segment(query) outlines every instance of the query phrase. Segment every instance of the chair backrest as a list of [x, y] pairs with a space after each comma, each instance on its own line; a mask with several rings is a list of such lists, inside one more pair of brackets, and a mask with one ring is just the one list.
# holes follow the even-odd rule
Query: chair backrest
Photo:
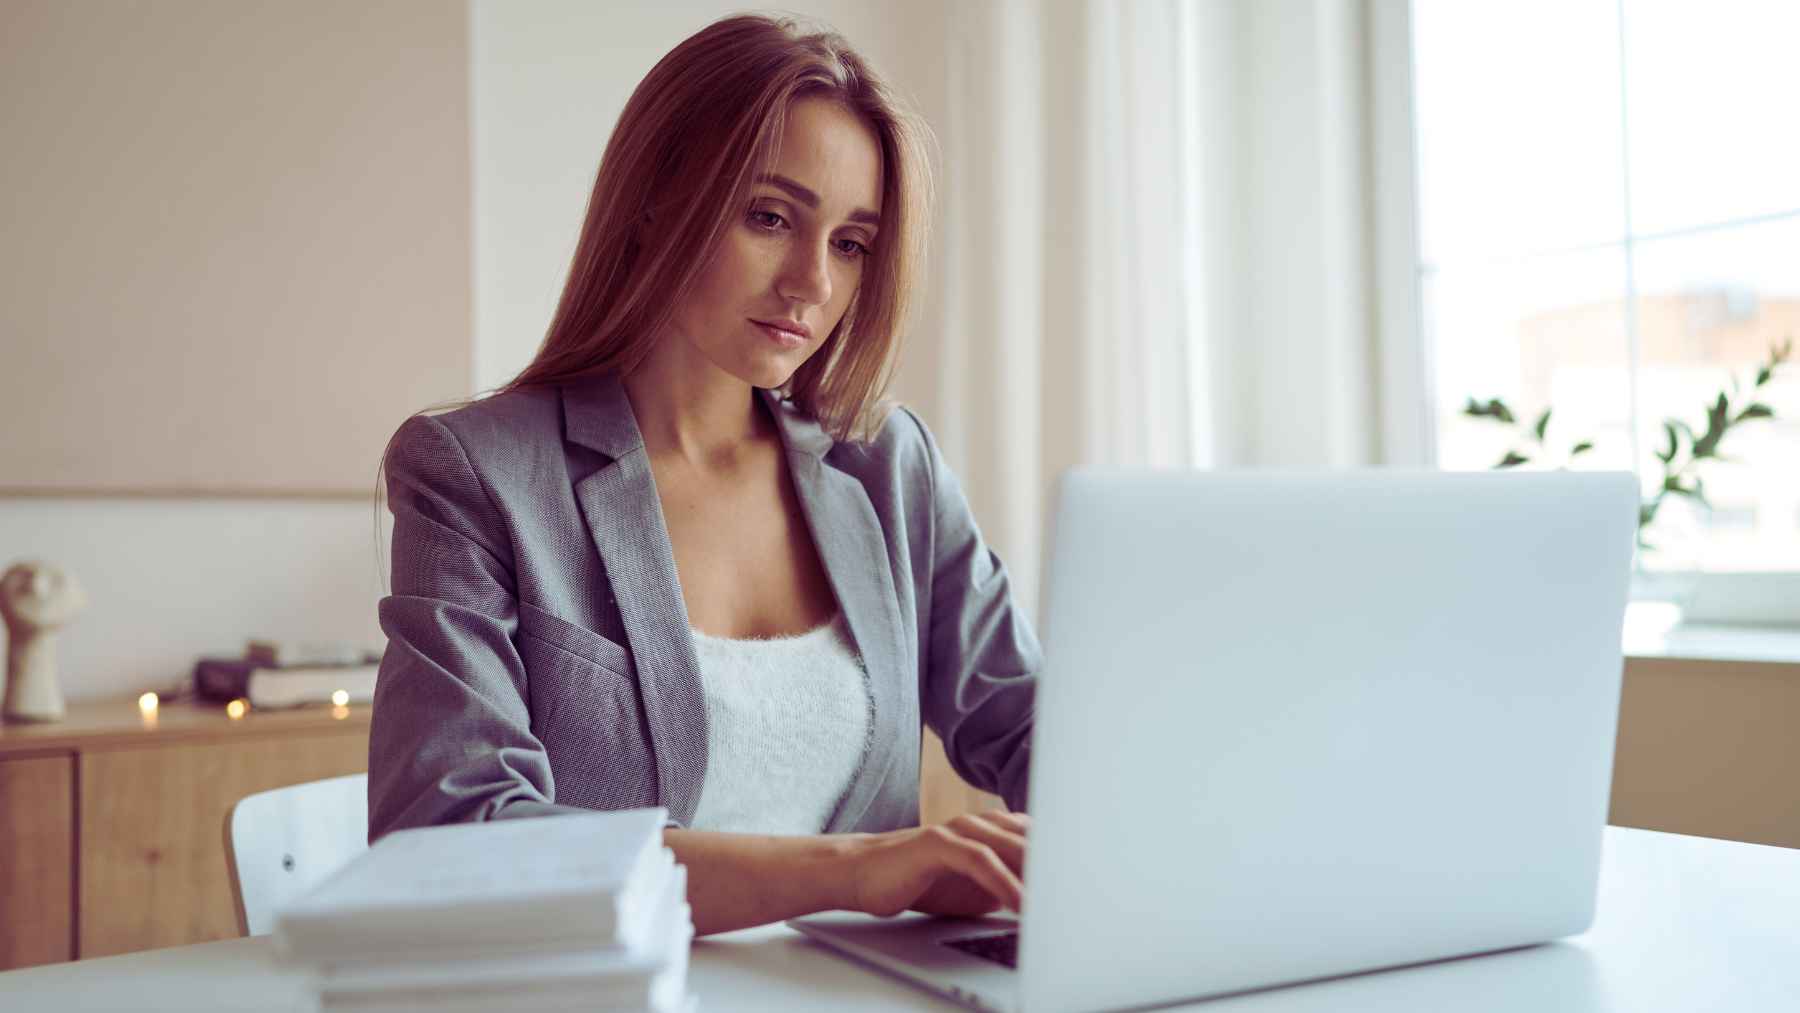
[[284, 787], [247, 796], [236, 803], [226, 818], [225, 837], [227, 863], [240, 932], [246, 935], [265, 934], [273, 930], [275, 914], [281, 905], [312, 887], [367, 848], [367, 775], [361, 773]]

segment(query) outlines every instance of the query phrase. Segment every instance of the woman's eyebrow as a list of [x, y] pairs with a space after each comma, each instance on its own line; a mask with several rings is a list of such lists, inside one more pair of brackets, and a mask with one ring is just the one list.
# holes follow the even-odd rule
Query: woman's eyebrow
[[[810, 189], [786, 176], [775, 174], [766, 174], [758, 178], [758, 182], [774, 186], [785, 191], [810, 209], [817, 210], [820, 203], [818, 195]], [[848, 217], [849, 221], [880, 225], [880, 217], [878, 213], [864, 208], [857, 208]]]

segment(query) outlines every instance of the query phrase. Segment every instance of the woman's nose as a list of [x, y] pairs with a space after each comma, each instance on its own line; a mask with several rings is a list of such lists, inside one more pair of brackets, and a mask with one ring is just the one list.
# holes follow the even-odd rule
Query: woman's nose
[[802, 241], [794, 244], [786, 261], [778, 290], [783, 297], [796, 301], [821, 306], [829, 300], [831, 293], [827, 247], [823, 241], [815, 243]]

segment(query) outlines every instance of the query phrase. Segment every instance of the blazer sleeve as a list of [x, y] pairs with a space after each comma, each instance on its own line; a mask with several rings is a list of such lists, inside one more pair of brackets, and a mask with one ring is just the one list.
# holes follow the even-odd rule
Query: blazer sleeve
[[929, 628], [922, 710], [925, 723], [943, 740], [951, 766], [969, 784], [1000, 795], [1011, 810], [1025, 812], [1037, 673], [1042, 669], [1042, 652], [1027, 616], [1014, 601], [1006, 568], [983, 540], [960, 485], [925, 425], [907, 409], [923, 438], [928, 458], [932, 516]]
[[505, 524], [453, 432], [436, 418], [417, 416], [398, 429], [384, 460], [393, 527], [391, 593], [379, 603], [379, 620], [388, 641], [379, 672], [372, 713], [369, 759], [369, 839], [406, 827], [583, 811], [556, 804], [546, 751], [530, 730], [525, 668], [513, 642], [518, 613], [513, 561]]

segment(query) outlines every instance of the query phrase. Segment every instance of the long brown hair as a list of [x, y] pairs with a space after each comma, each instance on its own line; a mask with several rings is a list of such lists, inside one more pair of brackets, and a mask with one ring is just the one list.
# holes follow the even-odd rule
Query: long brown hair
[[[628, 99], [601, 158], [569, 274], [545, 339], [525, 370], [487, 395], [552, 386], [611, 370], [627, 375], [642, 363], [707, 261], [692, 250], [711, 251], [748, 206], [753, 183], [773, 166], [789, 106], [800, 97], [834, 99], [869, 124], [879, 140], [883, 165], [881, 221], [858, 288], [842, 320], [782, 390], [838, 440], [872, 440], [885, 418], [884, 394], [892, 378], [910, 303], [922, 280], [932, 197], [927, 128], [841, 35], [827, 30], [804, 31], [796, 20], [751, 14], [721, 18], [679, 44], [657, 63]], [[378, 575], [386, 582], [380, 547], [385, 455], [377, 470], [375, 506]], [[421, 410], [433, 413], [472, 403], [459, 398]]]
[[679, 44], [659, 61], [630, 96], [603, 154], [567, 281], [545, 339], [530, 365], [497, 391], [556, 385], [599, 372], [630, 373], [642, 362], [706, 262], [691, 251], [712, 250], [747, 206], [754, 182], [772, 167], [790, 104], [799, 98], [822, 97], [838, 101], [870, 125], [878, 138], [883, 164], [882, 222], [857, 292], [839, 324], [782, 390], [838, 439], [869, 439], [880, 426], [881, 398], [891, 380], [910, 297], [921, 279], [930, 197], [926, 128], [918, 117], [901, 106], [881, 79], [842, 37], [826, 30], [803, 34], [795, 21], [741, 14], [717, 21]]

